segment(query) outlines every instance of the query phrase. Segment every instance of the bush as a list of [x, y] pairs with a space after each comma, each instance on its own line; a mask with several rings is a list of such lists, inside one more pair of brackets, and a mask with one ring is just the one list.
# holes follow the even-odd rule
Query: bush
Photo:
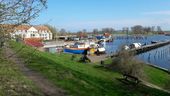
[[140, 78], [144, 77], [143, 76], [143, 63], [138, 60], [135, 58], [133, 53], [126, 50], [122, 50], [120, 51], [119, 51], [117, 56], [113, 58], [112, 63], [113, 64], [109, 64], [111, 65], [108, 67], [114, 70], [118, 71], [123, 74], [127, 74]]

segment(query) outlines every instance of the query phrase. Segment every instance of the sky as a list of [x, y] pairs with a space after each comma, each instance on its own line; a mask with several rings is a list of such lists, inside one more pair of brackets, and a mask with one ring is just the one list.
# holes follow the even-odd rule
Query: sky
[[122, 29], [122, 27], [130, 27], [135, 25], [152, 26], [161, 26], [163, 30], [170, 30], [170, 0], [48, 0], [48, 8], [42, 11], [39, 15], [39, 17], [33, 20], [32, 23], [37, 25], [42, 24], [49, 24], [56, 27], [58, 29], [65, 28], [67, 31], [74, 32], [86, 29], [90, 31], [95, 28], [101, 29], [106, 27], [110, 27], [115, 29], [118, 30]]

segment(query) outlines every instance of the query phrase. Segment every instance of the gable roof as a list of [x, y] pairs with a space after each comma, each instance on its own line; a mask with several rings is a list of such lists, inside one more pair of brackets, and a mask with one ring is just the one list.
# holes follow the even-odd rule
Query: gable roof
[[28, 30], [32, 27], [33, 27], [37, 30], [40, 31], [44, 31], [51, 32], [49, 28], [47, 26], [41, 25], [32, 26], [30, 25], [20, 25], [16, 26], [11, 24], [0, 24], [0, 28], [6, 28], [14, 30]]
[[33, 27], [31, 27], [26, 31], [38, 31], [35, 27], [31, 26]]
[[50, 31], [48, 27], [46, 26], [41, 25], [39, 26], [32, 26], [36, 29], [39, 30], [43, 30], [44, 31], [45, 30]]
[[31, 27], [28, 25], [20, 25], [16, 27], [15, 26], [15, 30], [27, 30]]

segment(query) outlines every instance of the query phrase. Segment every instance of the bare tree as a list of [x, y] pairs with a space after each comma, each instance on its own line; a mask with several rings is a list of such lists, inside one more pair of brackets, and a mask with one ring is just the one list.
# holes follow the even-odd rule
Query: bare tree
[[148, 34], [150, 31], [151, 33], [151, 27], [145, 27], [144, 26], [143, 31]]
[[116, 70], [120, 72], [120, 73], [127, 74], [137, 77], [142, 78], [143, 76], [143, 63], [135, 59], [137, 58], [134, 58], [134, 53], [132, 52], [128, 52], [130, 51], [124, 50], [122, 47], [122, 50], [118, 52], [118, 55], [117, 56], [113, 58], [112, 65], [111, 63], [108, 67], [114, 70]]
[[162, 32], [162, 30], [161, 26], [157, 26], [157, 32], [160, 33]]
[[3, 43], [5, 38], [4, 39], [5, 35], [7, 38], [7, 34], [11, 32], [13, 32], [15, 27], [22, 24], [26, 24], [30, 22], [30, 20], [31, 20], [39, 15], [37, 14], [43, 9], [48, 7], [46, 6], [47, 0], [0, 0], [0, 42]]
[[93, 34], [95, 34], [95, 35], [99, 33], [99, 30], [96, 28], [97, 29], [93, 29]]
[[57, 36], [59, 33], [56, 27], [53, 26], [48, 24], [43, 25], [47, 27], [48, 27], [50, 31], [51, 31], [53, 36], [52, 35], [53, 39], [55, 39], [56, 41]]
[[110, 34], [114, 32], [115, 30], [112, 28], [103, 28], [102, 31], [104, 33], [110, 33]]
[[37, 14], [44, 8], [46, 8], [46, 2], [48, 1], [44, 0], [0, 0], [0, 24], [6, 23], [11, 24], [17, 24], [28, 23], [29, 21], [39, 15]]
[[67, 34], [67, 32], [63, 27], [62, 30], [61, 28], [59, 32], [61, 36], [63, 36]]
[[135, 26], [131, 28], [132, 32], [135, 34], [143, 34], [143, 26], [139, 25], [135, 25]]

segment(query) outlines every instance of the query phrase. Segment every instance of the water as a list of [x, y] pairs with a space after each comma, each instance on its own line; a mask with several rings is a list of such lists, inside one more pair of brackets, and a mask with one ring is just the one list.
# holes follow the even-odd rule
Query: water
[[143, 53], [137, 56], [139, 59], [145, 61], [145, 62], [153, 64], [163, 68], [170, 69], [170, 45], [169, 45], [156, 49], [150, 51], [145, 53]]
[[[152, 36], [136, 36], [138, 37], [132, 36], [128, 36], [128, 39], [127, 36], [116, 36], [114, 42], [105, 43], [106, 53], [108, 54], [115, 53], [120, 50], [121, 46], [124, 45], [128, 45], [133, 43], [138, 42], [142, 44], [151, 44], [151, 41], [163, 41], [170, 40], [170, 36], [159, 35], [156, 35]], [[170, 45], [166, 45], [168, 46], [165, 46], [149, 51], [145, 53], [139, 54], [141, 55], [136, 56], [138, 59], [143, 61], [147, 63], [153, 64], [163, 68], [165, 68], [170, 70]]]

